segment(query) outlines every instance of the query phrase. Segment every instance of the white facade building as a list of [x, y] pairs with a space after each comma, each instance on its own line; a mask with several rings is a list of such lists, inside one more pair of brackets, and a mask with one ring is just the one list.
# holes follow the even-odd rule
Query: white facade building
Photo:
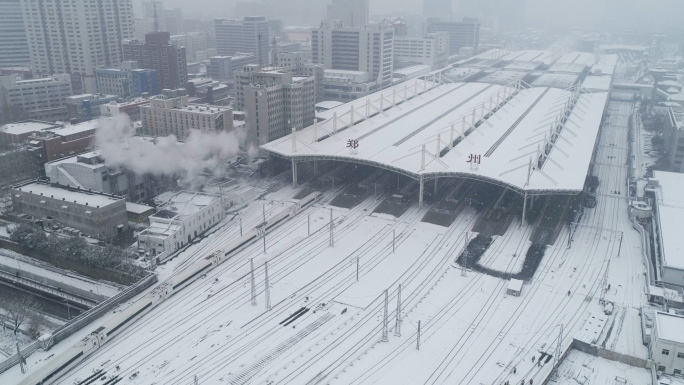
[[449, 52], [449, 32], [441, 32], [429, 33], [423, 37], [405, 36], [397, 36], [394, 40], [394, 55], [395, 67], [402, 67], [419, 64], [428, 65], [434, 70], [443, 68], [448, 64]]
[[21, 0], [0, 0], [0, 68], [23, 66], [28, 66], [30, 62], [27, 39], [22, 15]]
[[343, 28], [338, 24], [328, 25], [312, 30], [312, 54], [314, 63], [323, 65], [326, 69], [368, 72], [370, 82], [369, 89], [372, 91], [386, 87], [392, 84], [393, 58], [393, 46], [394, 30], [390, 25], [380, 24], [370, 24], [362, 28]]
[[140, 106], [141, 120], [142, 124], [141, 133], [146, 136], [160, 137], [174, 135], [180, 140], [186, 139], [194, 129], [206, 132], [229, 131], [233, 129], [233, 116], [231, 108], [217, 106], [194, 104], [190, 104], [188, 96], [167, 97], [163, 95], [158, 95], [150, 99], [150, 104]]
[[29, 114], [27, 118], [47, 121], [66, 120], [67, 116], [66, 98], [72, 95], [72, 85], [70, 76], [66, 74], [49, 77], [26, 80], [19, 80], [16, 75], [0, 76], [0, 108], [7, 105], [20, 107]]
[[139, 247], [145, 250], [148, 255], [159, 262], [170, 254], [188, 244], [225, 218], [225, 211], [222, 204], [222, 200], [219, 195], [197, 192], [182, 191], [175, 194], [164, 203], [158, 206], [158, 211], [149, 217], [150, 227], [141, 232], [138, 236]]
[[123, 58], [122, 51], [122, 40], [133, 38], [133, 17], [131, 0], [101, 0], [96, 2], [52, 0], [35, 1], [29, 0], [21, 0], [32, 70], [39, 76], [60, 73], [70, 73], [75, 93], [97, 93], [94, 70], [100, 66], [114, 67], [118, 65]]
[[655, 312], [655, 320], [649, 349], [650, 357], [656, 364], [658, 371], [670, 375], [681, 376], [684, 369], [684, 316], [661, 312]]

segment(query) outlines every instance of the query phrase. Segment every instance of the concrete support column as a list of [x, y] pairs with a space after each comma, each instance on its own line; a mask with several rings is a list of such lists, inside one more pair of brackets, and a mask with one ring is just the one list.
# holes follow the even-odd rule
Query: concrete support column
[[420, 181], [419, 200], [419, 208], [421, 209], [423, 208], [423, 204], [424, 186], [424, 179], [423, 175], [420, 175]]
[[524, 225], [525, 223], [526, 214], [527, 204], [527, 194], [525, 191], [524, 196], [523, 211], [522, 216], [522, 220], [521, 224]]
[[297, 188], [298, 187], [297, 176], [297, 164], [295, 159], [293, 157], [292, 162], [292, 176], [293, 188]]

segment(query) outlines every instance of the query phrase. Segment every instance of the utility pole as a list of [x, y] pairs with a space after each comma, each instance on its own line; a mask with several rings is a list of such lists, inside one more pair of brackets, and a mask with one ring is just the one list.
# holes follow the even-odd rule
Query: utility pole
[[264, 254], [266, 254], [266, 229], [264, 226], [263, 232], [264, 230], [263, 237], [263, 244]]
[[271, 310], [270, 286], [269, 282], [268, 267], [268, 261], [265, 261], [264, 267], [265, 271], [265, 294], [266, 308], [267, 310]]
[[620, 232], [620, 242], [619, 244], [618, 255], [616, 256], [620, 257], [621, 247], [623, 239], [624, 232]]
[[265, 224], [266, 220], [265, 207], [265, 202], [263, 206], [262, 205], [263, 211], [263, 221]]
[[563, 324], [560, 324], [560, 328], [559, 333], [557, 344], [554, 356], [554, 365], [552, 370], [552, 374], [551, 378], [553, 379], [557, 379], [558, 377], [558, 368], [560, 365], [560, 357], [562, 353], [563, 330]]
[[251, 270], [250, 271], [251, 291], [251, 305], [253, 306], [257, 306], [256, 295], [255, 279], [254, 272], [254, 268], [253, 259], [254, 258], [250, 259], [250, 266]]
[[194, 385], [198, 385], [199, 384], [198, 382], [198, 378], [195, 374], [194, 379]]
[[381, 342], [387, 342], [389, 341], [388, 336], [388, 292], [387, 288], [384, 292], [384, 299], [383, 320], [383, 329]]
[[395, 333], [394, 333], [396, 337], [400, 337], [401, 335], [401, 289], [402, 287], [401, 282], [398, 287], [397, 298], [396, 322], [395, 329]]
[[417, 336], [417, 341], [416, 350], [420, 351], [420, 346], [421, 328], [421, 322], [419, 319], [418, 323]]
[[395, 252], [395, 242], [396, 236], [395, 231], [397, 231], [393, 229], [393, 237], [392, 248], [394, 254]]
[[359, 272], [360, 258], [361, 257], [357, 256], [356, 261], [356, 280], [358, 283], [359, 279]]

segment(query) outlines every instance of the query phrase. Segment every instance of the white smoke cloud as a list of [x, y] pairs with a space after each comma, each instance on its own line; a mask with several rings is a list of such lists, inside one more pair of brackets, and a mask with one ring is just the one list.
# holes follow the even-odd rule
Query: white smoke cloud
[[151, 173], [156, 175], [177, 176], [183, 184], [192, 184], [199, 174], [208, 170], [212, 172], [220, 172], [219, 164], [238, 154], [240, 145], [244, 143], [245, 135], [244, 131], [218, 132], [220, 133], [193, 131], [184, 142], [179, 142], [175, 136], [159, 137], [153, 141], [135, 137], [135, 130], [127, 115], [120, 114], [111, 118], [101, 119], [95, 137], [96, 146], [108, 167], [122, 167], [139, 174]]

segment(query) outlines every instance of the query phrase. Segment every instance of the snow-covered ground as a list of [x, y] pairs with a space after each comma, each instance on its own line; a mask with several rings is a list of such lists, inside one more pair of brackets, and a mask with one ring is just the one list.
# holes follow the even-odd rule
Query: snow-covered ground
[[585, 353], [576, 350], [572, 350], [559, 368], [558, 375], [559, 377], [555, 384], [560, 385], [575, 385], [579, 384], [590, 385], [620, 384], [629, 385], [648, 385], [652, 383], [651, 374], [649, 370], [633, 367], [617, 362], [595, 357]]
[[[554, 354], [561, 324], [565, 349], [591, 314], [603, 313], [600, 300], [605, 280], [612, 286], [604, 298], [617, 304], [615, 314], [607, 323], [615, 325], [604, 347], [646, 359], [641, 341], [636, 310], [644, 300], [645, 280], [639, 236], [629, 223], [626, 198], [627, 124], [633, 104], [612, 101], [600, 141], [595, 169], [600, 179], [597, 207], [585, 210], [568, 249], [568, 229], [564, 226], [555, 245], [549, 246], [537, 272], [523, 288], [521, 297], [506, 296], [507, 281], [470, 271], [465, 276], [453, 263], [478, 216], [466, 209], [448, 229], [419, 222], [430, 207], [419, 210], [416, 204], [399, 218], [369, 215], [380, 202], [371, 197], [352, 210], [333, 209], [335, 247], [329, 245], [330, 192], [318, 203], [267, 235], [267, 253], [259, 241], [160, 305], [108, 343], [60, 380], [69, 385], [99, 369], [124, 377], [120, 384], [189, 384], [196, 375], [200, 384], [468, 384], [515, 383], [532, 378], [539, 384], [550, 370], [553, 360], [539, 366], [530, 359], [544, 353]], [[521, 259], [512, 255], [524, 255], [532, 226], [519, 226], [519, 220], [482, 255], [481, 264], [512, 273], [520, 269]], [[161, 268], [161, 280], [194, 260], [225, 246], [240, 232], [236, 218], [229, 218], [217, 231]], [[286, 207], [296, 192], [289, 186], [267, 197], [268, 216]], [[248, 230], [262, 219], [260, 201], [243, 210], [243, 227]], [[58, 353], [84, 333], [78, 333], [49, 352], [35, 352], [28, 365]], [[258, 298], [256, 307], [250, 304], [249, 259], [254, 260]], [[264, 264], [268, 260], [271, 309], [265, 307]], [[16, 383], [22, 376], [15, 367], [0, 376], [0, 382]], [[385, 301], [384, 290], [388, 290], [388, 342], [382, 342]], [[395, 330], [399, 283], [401, 287], [401, 331]], [[418, 322], [421, 326], [420, 350], [416, 349]], [[396, 233], [396, 252], [392, 251], [392, 231]], [[301, 315], [290, 323], [289, 317], [303, 308]], [[597, 361], [596, 372], [610, 367]], [[595, 374], [597, 379], [610, 378], [610, 373]], [[311, 217], [311, 236], [306, 228]]]
[[[0, 361], [16, 353], [16, 340], [14, 335], [10, 329], [3, 330], [0, 326]], [[32, 342], [32, 340], [27, 336], [21, 333], [17, 333], [17, 338], [21, 347], [22, 347]]]

